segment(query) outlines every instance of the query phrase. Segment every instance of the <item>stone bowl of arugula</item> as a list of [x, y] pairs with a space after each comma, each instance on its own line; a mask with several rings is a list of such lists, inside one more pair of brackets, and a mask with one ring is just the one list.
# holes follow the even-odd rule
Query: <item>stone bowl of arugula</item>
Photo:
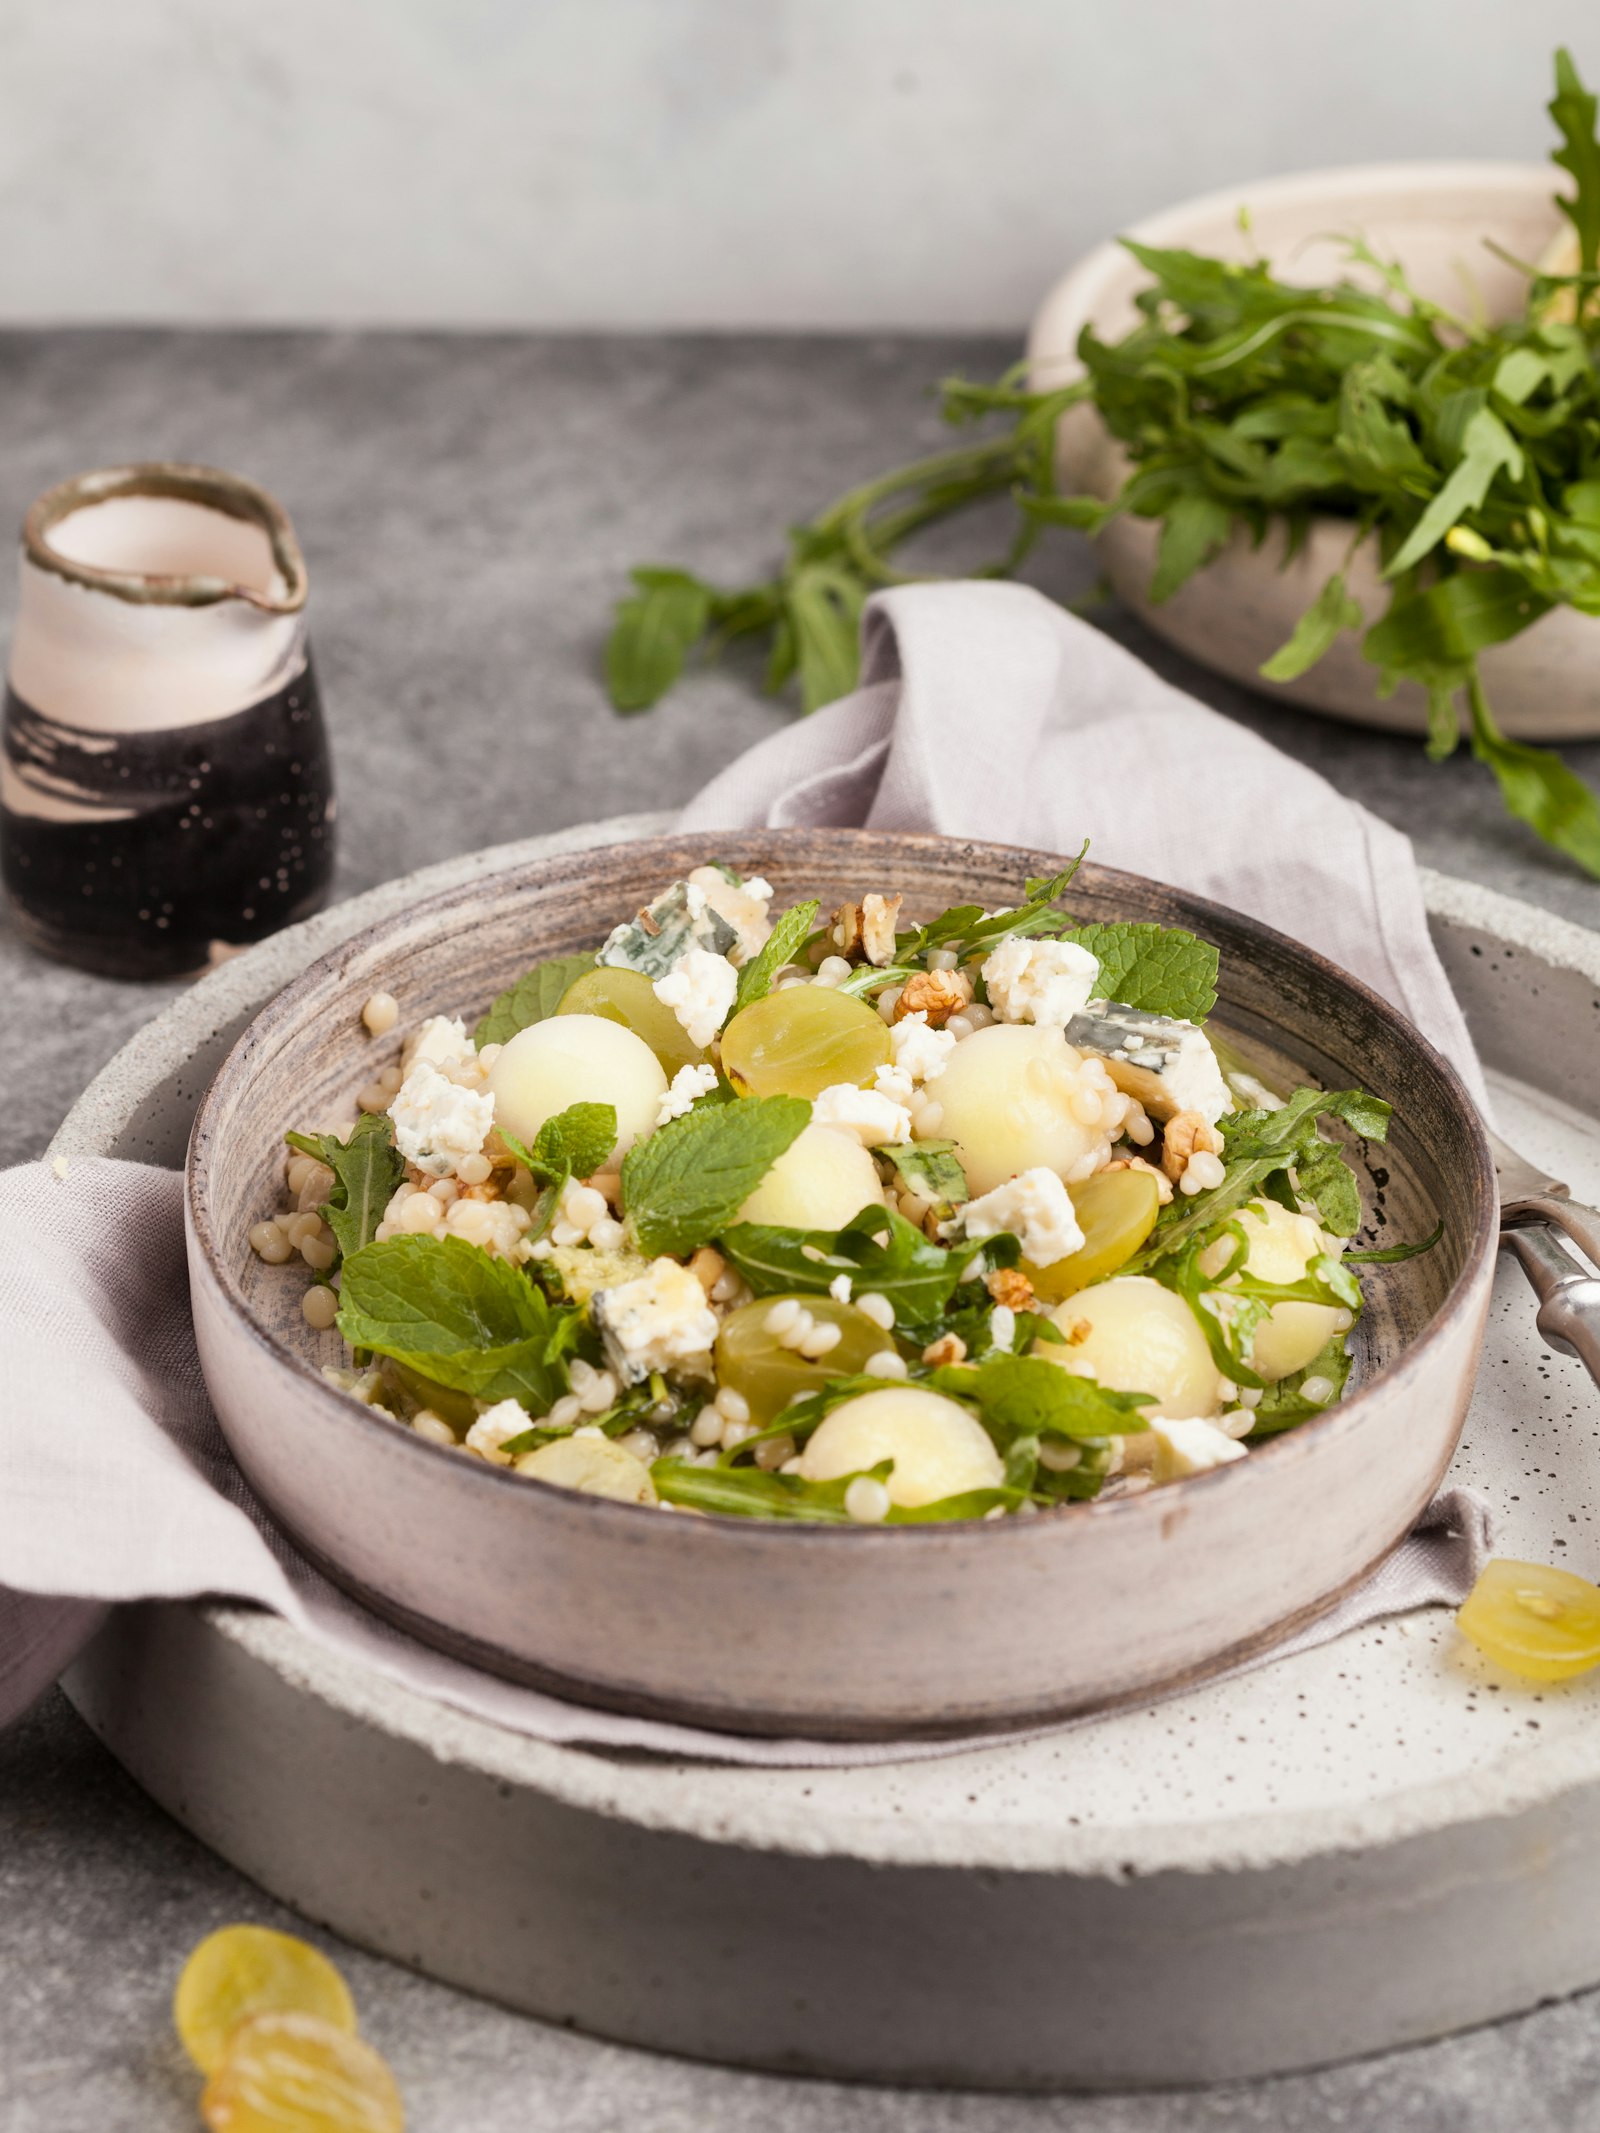
[[[847, 1738], [960, 1734], [1103, 1706], [1230, 1665], [1326, 1609], [1390, 1550], [1429, 1499], [1452, 1453], [1471, 1389], [1493, 1263], [1496, 1193], [1483, 1131], [1454, 1072], [1386, 1002], [1296, 943], [1207, 901], [1117, 871], [999, 846], [839, 829], [666, 838], [539, 860], [418, 903], [316, 962], [257, 1016], [223, 1066], [196, 1119], [185, 1188], [195, 1329], [216, 1413], [247, 1480], [291, 1540], [335, 1581], [423, 1640], [494, 1672], [594, 1704], [737, 1731]], [[363, 1027], [362, 1002], [392, 993], [406, 1021], [479, 1012], [484, 1040], [538, 1025], [624, 921], [708, 863], [773, 884], [770, 953], [747, 943], [733, 1015], [759, 1003], [783, 966], [814, 962], [828, 945], [826, 920], [874, 887], [902, 898], [890, 960], [853, 966], [857, 997], [948, 963], [1019, 941], [1089, 943], [1130, 1014], [1200, 1023], [1238, 1080], [1214, 1187], [1175, 1196], [1126, 1267], [1204, 1307], [1201, 1258], [1252, 1200], [1309, 1205], [1343, 1248], [1305, 1277], [1356, 1301], [1356, 1325], [1308, 1368], [1260, 1389], [1244, 1456], [1142, 1493], [1105, 1482], [1150, 1432], [1146, 1401], [1057, 1367], [1047, 1301], [996, 1310], [994, 1282], [1019, 1270], [1018, 1237], [963, 1238], [957, 1205], [908, 1221], [884, 1151], [885, 1204], [828, 1233], [752, 1226], [740, 1211], [805, 1102], [718, 1086], [635, 1144], [617, 1196], [630, 1250], [679, 1261], [716, 1249], [758, 1299], [872, 1294], [892, 1306], [896, 1378], [962, 1409], [997, 1454], [993, 1486], [860, 1521], [845, 1501], [860, 1476], [821, 1481], [756, 1462], [759, 1433], [695, 1455], [682, 1432], [708, 1387], [659, 1368], [583, 1423], [617, 1448], [660, 1426], [648, 1502], [587, 1493], [418, 1433], [403, 1397], [387, 1408], [349, 1396], [345, 1340], [307, 1321], [298, 1280], [245, 1245], [282, 1188], [284, 1135], [344, 1115], [399, 1041]], [[453, 1389], [470, 1410], [521, 1401], [535, 1456], [573, 1430], [558, 1401], [615, 1356], [560, 1252], [529, 1259], [378, 1232], [403, 1167], [380, 1115], [322, 1138], [343, 1327], [370, 1363]], [[566, 1168], [603, 1160], [557, 1124], [524, 1148], [536, 1222], [562, 1203]], [[863, 1391], [859, 1380], [832, 1381], [824, 1354], [817, 1384], [784, 1418], [799, 1442]], [[1258, 1284], [1208, 1328], [1248, 1382], [1241, 1328], [1289, 1292]]]

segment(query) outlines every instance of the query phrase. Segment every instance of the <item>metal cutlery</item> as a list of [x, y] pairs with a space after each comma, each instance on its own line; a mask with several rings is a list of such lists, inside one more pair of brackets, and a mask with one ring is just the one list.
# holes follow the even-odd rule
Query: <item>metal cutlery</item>
[[1531, 1164], [1491, 1131], [1489, 1135], [1499, 1184], [1502, 1245], [1518, 1259], [1539, 1301], [1535, 1324], [1550, 1348], [1581, 1360], [1600, 1385], [1600, 1213], [1572, 1200], [1568, 1185]]

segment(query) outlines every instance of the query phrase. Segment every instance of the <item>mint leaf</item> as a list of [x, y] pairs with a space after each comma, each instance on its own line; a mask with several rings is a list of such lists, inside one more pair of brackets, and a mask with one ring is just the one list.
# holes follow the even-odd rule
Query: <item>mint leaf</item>
[[1202, 1021], [1215, 1005], [1219, 960], [1217, 948], [1182, 929], [1141, 922], [1106, 922], [1076, 927], [1060, 936], [1094, 953], [1101, 965], [1095, 996], [1174, 1020]]
[[897, 1324], [922, 1329], [939, 1321], [946, 1311], [968, 1266], [1014, 1265], [1021, 1252], [1016, 1239], [1006, 1235], [950, 1250], [934, 1243], [895, 1210], [869, 1206], [837, 1232], [809, 1231], [768, 1225], [738, 1224], [722, 1232], [720, 1249], [757, 1295], [791, 1291], [823, 1294], [840, 1273], [850, 1275], [855, 1293], [882, 1293], [894, 1304]]
[[398, 1188], [405, 1173], [404, 1161], [394, 1146], [392, 1120], [382, 1114], [362, 1114], [345, 1143], [328, 1134], [308, 1135], [292, 1132], [285, 1135], [285, 1141], [299, 1151], [317, 1158], [333, 1170], [336, 1179], [322, 1213], [335, 1237], [342, 1257], [348, 1259], [372, 1241], [390, 1199]]
[[1329, 578], [1315, 602], [1302, 614], [1289, 640], [1258, 669], [1263, 678], [1277, 682], [1294, 681], [1318, 663], [1344, 631], [1361, 629], [1365, 619], [1359, 603], [1348, 594], [1342, 570]]
[[970, 1197], [969, 1184], [955, 1151], [955, 1143], [947, 1139], [883, 1145], [877, 1152], [891, 1160], [905, 1188], [942, 1207], [951, 1208], [965, 1203]]
[[572, 1312], [556, 1310], [521, 1272], [461, 1238], [417, 1235], [370, 1243], [344, 1262], [338, 1327], [349, 1345], [385, 1355], [448, 1387], [489, 1401], [516, 1397], [536, 1413], [545, 1413], [564, 1388], [565, 1372], [558, 1360]]
[[810, 1120], [810, 1104], [796, 1096], [772, 1096], [697, 1107], [634, 1144], [624, 1161], [621, 1180], [628, 1220], [642, 1252], [683, 1256], [710, 1240], [727, 1224]]
[[699, 579], [682, 570], [645, 566], [629, 573], [637, 590], [618, 604], [604, 659], [607, 688], [615, 710], [626, 713], [650, 708], [680, 679], [688, 653], [708, 627], [716, 594]]
[[794, 960], [811, 933], [820, 909], [820, 901], [813, 899], [792, 907], [776, 921], [771, 936], [758, 954], [741, 968], [734, 1007], [735, 1013], [768, 994], [778, 971]]
[[585, 1179], [600, 1169], [615, 1148], [618, 1135], [617, 1112], [612, 1104], [580, 1101], [552, 1117], [542, 1125], [529, 1152], [528, 1168], [536, 1175], [548, 1179], [558, 1173]]
[[552, 959], [535, 966], [499, 995], [480, 1020], [473, 1034], [476, 1046], [504, 1042], [521, 1030], [553, 1015], [571, 984], [596, 965], [593, 953]]

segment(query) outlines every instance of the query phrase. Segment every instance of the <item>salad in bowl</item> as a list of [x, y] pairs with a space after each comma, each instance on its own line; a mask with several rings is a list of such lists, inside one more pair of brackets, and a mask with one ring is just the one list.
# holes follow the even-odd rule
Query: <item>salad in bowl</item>
[[1356, 1252], [1364, 1205], [1347, 1146], [1386, 1138], [1390, 1107], [1358, 1089], [1271, 1086], [1207, 1026], [1219, 974], [1217, 949], [1179, 926], [1073, 915], [1074, 863], [1019, 883], [1009, 909], [962, 903], [922, 916], [888, 878], [839, 903], [780, 903], [762, 877], [703, 863], [670, 880], [588, 952], [540, 962], [475, 1020], [439, 1013], [407, 1024], [394, 991], [354, 999], [376, 1062], [345, 1118], [288, 1133], [280, 1211], [249, 1230], [257, 1257], [305, 1280], [304, 1320], [342, 1335], [348, 1355], [324, 1374], [353, 1400], [467, 1459], [577, 1492], [684, 1513], [855, 1526], [1030, 1517], [1073, 1500], [1131, 1495], [1231, 1463], [1338, 1403], [1349, 1381], [1365, 1266], [1425, 1249], [1431, 1238]]

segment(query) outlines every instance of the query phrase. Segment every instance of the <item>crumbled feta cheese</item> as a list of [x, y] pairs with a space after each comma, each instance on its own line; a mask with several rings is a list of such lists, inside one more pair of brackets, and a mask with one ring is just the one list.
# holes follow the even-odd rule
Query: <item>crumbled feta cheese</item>
[[910, 1109], [917, 1094], [917, 1090], [910, 1075], [897, 1065], [882, 1064], [874, 1071], [874, 1090], [894, 1103]]
[[687, 1065], [678, 1070], [668, 1089], [659, 1100], [656, 1121], [658, 1127], [687, 1114], [697, 1099], [715, 1089], [718, 1077], [716, 1069], [708, 1063]]
[[958, 1039], [947, 1029], [930, 1027], [926, 1010], [915, 1010], [890, 1025], [889, 1034], [893, 1051], [894, 1069], [904, 1074], [914, 1083], [928, 1083], [942, 1074]]
[[396, 1145], [402, 1155], [424, 1173], [438, 1178], [453, 1174], [459, 1160], [480, 1153], [494, 1120], [494, 1096], [462, 1087], [426, 1058], [412, 1066], [388, 1110], [394, 1125]]
[[527, 1431], [532, 1425], [528, 1414], [516, 1400], [507, 1398], [482, 1412], [469, 1429], [464, 1440], [467, 1448], [491, 1464], [505, 1466], [511, 1465], [511, 1458], [501, 1450], [505, 1443]]
[[984, 960], [982, 973], [991, 1008], [1001, 1021], [1030, 1022], [1062, 1027], [1088, 1003], [1099, 975], [1099, 960], [1075, 942], [1014, 938], [1005, 940]]
[[828, 1292], [831, 1298], [842, 1305], [848, 1305], [851, 1300], [853, 1284], [852, 1277], [847, 1273], [836, 1276], [830, 1283]]
[[1179, 1479], [1245, 1457], [1248, 1449], [1212, 1420], [1203, 1418], [1154, 1419], [1150, 1426], [1156, 1438], [1156, 1476], [1158, 1480]]
[[981, 1197], [968, 1202], [961, 1212], [962, 1231], [968, 1241], [981, 1241], [1004, 1231], [1019, 1237], [1024, 1258], [1037, 1267], [1049, 1266], [1081, 1249], [1085, 1240], [1066, 1187], [1057, 1173], [1041, 1166], [1020, 1173]]
[[709, 1046], [732, 1007], [738, 984], [737, 972], [727, 957], [701, 948], [689, 948], [666, 975], [655, 980], [652, 989], [659, 1001], [671, 1008], [693, 1043], [702, 1048]]
[[1199, 1028], [1190, 1024], [1160, 1077], [1178, 1111], [1196, 1111], [1212, 1126], [1234, 1108], [1233, 1101], [1210, 1041]]
[[655, 1259], [644, 1274], [620, 1286], [600, 1290], [592, 1297], [591, 1310], [596, 1328], [600, 1331], [611, 1366], [623, 1384], [641, 1383], [656, 1371], [709, 1375], [711, 1349], [718, 1331], [718, 1320], [697, 1277], [685, 1266], [666, 1256]]
[[460, 1018], [438, 1016], [425, 1021], [408, 1039], [403, 1049], [403, 1064], [407, 1074], [420, 1063], [431, 1064], [447, 1079], [475, 1088], [483, 1086], [484, 1071], [473, 1040]]
[[911, 1118], [908, 1108], [877, 1089], [867, 1090], [851, 1084], [836, 1084], [822, 1090], [813, 1101], [811, 1122], [851, 1133], [868, 1148], [886, 1143], [908, 1141], [911, 1137]]
[[690, 890], [698, 892], [706, 904], [732, 927], [737, 937], [735, 945], [727, 951], [734, 964], [741, 965], [759, 953], [774, 930], [768, 908], [774, 893], [770, 884], [759, 876], [740, 883], [731, 882], [717, 867], [707, 866], [693, 870], [686, 879]]

